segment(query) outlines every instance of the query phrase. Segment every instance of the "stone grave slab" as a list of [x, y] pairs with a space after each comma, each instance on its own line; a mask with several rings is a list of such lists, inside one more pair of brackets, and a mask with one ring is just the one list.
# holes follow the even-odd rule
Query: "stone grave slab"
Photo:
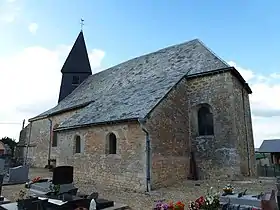
[[228, 204], [228, 208], [223, 208], [226, 209], [230, 208], [228, 209], [234, 208], [240, 206], [240, 209], [247, 208], [253, 208], [265, 210], [274, 210], [278, 209], [277, 206], [275, 192], [273, 189], [271, 192], [267, 192], [263, 194], [258, 196], [254, 195], [243, 195], [242, 197], [238, 197], [238, 194], [228, 195], [224, 196], [220, 195], [220, 202], [222, 206], [226, 206], [226, 204]]
[[234, 194], [232, 195], [220, 196], [220, 203], [223, 204], [227, 204], [227, 203], [239, 205], [244, 206], [251, 206], [259, 208], [261, 208], [261, 199], [256, 198], [258, 197], [252, 197], [255, 195], [243, 195], [242, 197], [238, 198], [238, 194]]
[[114, 206], [110, 207], [108, 207], [102, 210], [122, 210], [129, 209], [128, 205], [114, 202]]
[[5, 175], [3, 182], [3, 186], [8, 185], [22, 184], [26, 183], [29, 179], [28, 178], [29, 170], [29, 166], [25, 165], [21, 166], [19, 166], [11, 168], [9, 168], [9, 170], [8, 174]]
[[[35, 184], [31, 184], [25, 188], [29, 188], [31, 196], [32, 195], [36, 195], [40, 196], [41, 195], [45, 195], [51, 192], [50, 187], [52, 184], [52, 180], [50, 177], [49, 179], [45, 179], [39, 182], [33, 183]], [[60, 187], [59, 193], [65, 193], [70, 191], [71, 190], [75, 189], [75, 187], [73, 183], [69, 183], [71, 184], [61, 184]]]

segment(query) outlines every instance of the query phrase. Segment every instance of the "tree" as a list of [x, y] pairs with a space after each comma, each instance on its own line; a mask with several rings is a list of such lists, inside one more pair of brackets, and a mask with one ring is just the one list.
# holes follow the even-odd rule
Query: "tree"
[[16, 140], [8, 137], [4, 137], [0, 139], [0, 141], [4, 144], [8, 145], [10, 148], [12, 153], [12, 157], [14, 155], [14, 151], [17, 144], [18, 143], [14, 141]]

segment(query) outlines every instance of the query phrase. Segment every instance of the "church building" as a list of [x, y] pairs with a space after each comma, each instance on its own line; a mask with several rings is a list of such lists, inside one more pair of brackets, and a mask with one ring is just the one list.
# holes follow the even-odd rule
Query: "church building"
[[84, 37], [81, 30], [62, 68], [62, 78], [58, 104], [54, 107], [35, 117], [29, 119], [29, 124], [21, 133], [20, 141], [33, 146], [28, 148], [26, 154], [31, 165], [38, 167], [44, 167], [52, 162], [58, 165], [74, 165], [74, 176], [75, 181], [111, 188], [116, 188], [140, 191], [147, 191], [171, 184], [185, 179], [234, 178], [242, 176], [255, 176], [254, 146], [249, 96], [252, 92], [249, 86], [237, 70], [229, 65], [215, 54], [198, 39], [168, 47], [127, 61], [100, 72], [92, 75]]

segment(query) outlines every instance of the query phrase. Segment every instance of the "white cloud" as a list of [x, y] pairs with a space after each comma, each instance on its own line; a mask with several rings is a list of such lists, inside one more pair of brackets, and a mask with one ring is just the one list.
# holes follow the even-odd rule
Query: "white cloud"
[[270, 78], [271, 77], [275, 79], [280, 79], [280, 74], [278, 73], [274, 73], [270, 74]]
[[0, 0], [0, 24], [1, 22], [5, 23], [9, 23], [14, 22], [17, 17], [18, 17], [20, 13], [20, 9], [19, 5], [15, 4], [15, 0]]
[[30, 23], [28, 27], [28, 30], [34, 35], [35, 35], [37, 31], [39, 26], [38, 25], [37, 23]]
[[264, 139], [276, 138], [280, 138], [280, 129], [279, 131], [280, 123], [280, 97], [278, 97], [280, 90], [280, 75], [276, 73], [264, 75], [253, 72], [252, 70], [243, 68], [230, 61], [229, 64], [235, 67], [249, 84], [253, 92], [253, 93], [250, 97], [253, 125], [255, 144], [258, 148]]
[[[0, 137], [7, 136], [18, 139], [21, 124], [23, 119], [28, 119], [52, 107], [57, 104], [61, 77], [61, 68], [70, 50], [71, 46], [62, 45], [53, 50], [37, 46], [29, 47], [10, 56], [0, 57], [0, 67], [1, 71], [0, 84], [0, 93], [1, 99], [0, 108]], [[90, 51], [89, 56], [93, 72], [97, 67], [100, 71], [101, 62], [105, 54], [102, 50], [95, 49]], [[1, 124], [2, 123], [19, 123], [17, 124]]]
[[105, 52], [101, 50], [95, 49], [93, 49], [89, 54], [89, 60], [93, 61], [91, 63], [91, 68], [93, 69], [93, 73], [98, 73], [96, 72], [100, 71], [101, 64], [100, 62], [103, 58], [105, 56]]
[[249, 69], [245, 69], [239, 66], [234, 62], [233, 61], [229, 61], [228, 64], [231, 66], [235, 67], [237, 70], [238, 68], [238, 70], [246, 81], [247, 81], [255, 77], [255, 74]]

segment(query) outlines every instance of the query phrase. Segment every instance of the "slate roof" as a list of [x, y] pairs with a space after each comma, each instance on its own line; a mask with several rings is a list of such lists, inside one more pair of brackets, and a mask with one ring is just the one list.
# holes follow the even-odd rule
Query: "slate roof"
[[274, 153], [279, 152], [280, 154], [280, 139], [271, 139], [269, 140], [264, 140], [260, 147], [258, 151], [260, 153]]
[[61, 70], [62, 73], [88, 73], [92, 74], [91, 68], [88, 56], [85, 42], [83, 32], [81, 31], [78, 36]]
[[91, 76], [55, 107], [30, 120], [30, 121], [58, 113], [77, 107], [83, 107], [72, 117], [61, 123], [58, 129], [76, 127], [107, 122], [127, 120], [131, 119], [144, 118], [181, 78], [185, 76], [214, 71], [218, 69], [228, 68], [230, 66], [212, 53], [200, 40], [196, 39], [191, 41], [165, 48], [155, 52], [132, 59]]

